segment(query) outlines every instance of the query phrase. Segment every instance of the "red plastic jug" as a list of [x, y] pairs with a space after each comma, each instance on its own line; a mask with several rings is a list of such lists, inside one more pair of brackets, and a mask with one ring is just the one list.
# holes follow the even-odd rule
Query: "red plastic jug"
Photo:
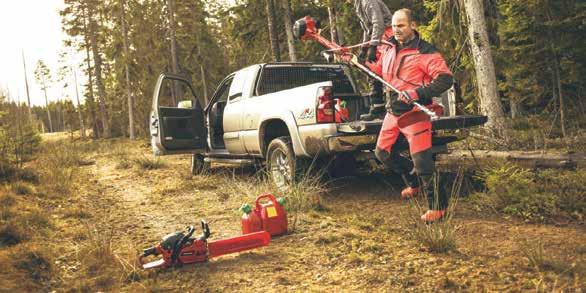
[[243, 235], [256, 232], [262, 231], [262, 225], [261, 221], [260, 216], [257, 212], [252, 210], [252, 207], [246, 203], [241, 206], [240, 210], [242, 210], [243, 214], [241, 219], [242, 227], [242, 233]]
[[338, 98], [334, 100], [336, 101], [335, 109], [335, 122], [339, 123], [343, 122], [347, 122], [349, 119], [349, 112], [347, 108], [347, 102]]
[[[269, 232], [270, 236], [285, 234], [287, 231], [287, 218], [286, 213], [282, 206], [275, 198], [272, 194], [267, 194], [259, 196], [256, 200], [256, 204], [255, 213], [261, 214], [260, 215], [263, 230]], [[263, 204], [259, 203], [264, 199], [268, 199], [268, 202]]]

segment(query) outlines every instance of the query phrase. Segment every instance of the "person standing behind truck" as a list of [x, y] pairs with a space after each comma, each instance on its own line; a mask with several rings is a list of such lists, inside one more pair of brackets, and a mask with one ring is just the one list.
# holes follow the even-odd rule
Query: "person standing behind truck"
[[[386, 81], [401, 91], [400, 95], [393, 92], [387, 103], [387, 112], [380, 131], [376, 146], [375, 155], [385, 166], [404, 176], [408, 185], [402, 192], [402, 198], [408, 198], [418, 193], [420, 188], [420, 183], [416, 175], [421, 179], [422, 189], [428, 198], [429, 210], [420, 218], [424, 221], [429, 222], [440, 220], [445, 214], [448, 204], [446, 193], [440, 187], [436, 195], [434, 186], [435, 164], [431, 148], [432, 130], [430, 117], [417, 108], [413, 106], [411, 101], [416, 101], [423, 105], [429, 105], [433, 102], [432, 97], [438, 96], [452, 86], [453, 82], [452, 74], [441, 55], [433, 46], [421, 39], [416, 29], [411, 10], [407, 9], [400, 9], [393, 14], [392, 25], [394, 35], [390, 40], [392, 45], [384, 49], [378, 61], [368, 66]], [[402, 157], [397, 151], [392, 148], [401, 133], [405, 136], [409, 144], [412, 161]]]
[[[363, 32], [363, 43], [368, 43], [363, 46], [359, 55], [359, 59], [361, 63], [371, 63], [375, 62], [379, 59], [381, 52], [386, 46], [381, 46], [381, 40], [389, 40], [393, 35], [391, 24], [392, 24], [392, 14], [388, 8], [382, 0], [354, 0], [354, 4]], [[369, 113], [361, 115], [361, 120], [371, 121], [378, 118], [381, 119], [384, 117], [385, 109], [385, 105], [383, 97], [383, 89], [382, 84], [374, 79], [369, 78]], [[350, 3], [352, 0], [348, 0]]]

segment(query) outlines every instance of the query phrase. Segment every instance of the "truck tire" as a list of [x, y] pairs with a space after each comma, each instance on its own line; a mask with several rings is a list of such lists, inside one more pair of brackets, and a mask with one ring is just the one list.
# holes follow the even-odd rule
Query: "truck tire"
[[304, 163], [302, 159], [297, 158], [293, 150], [291, 139], [287, 135], [273, 139], [269, 144], [267, 150], [266, 162], [269, 174], [273, 181], [279, 188], [283, 188], [290, 184], [298, 182], [298, 180], [302, 178], [304, 170]]
[[204, 159], [203, 155], [199, 154], [193, 154], [191, 160], [191, 173], [196, 176], [199, 175], [203, 174], [209, 170], [211, 166], [211, 163], [207, 162], [204, 161]]

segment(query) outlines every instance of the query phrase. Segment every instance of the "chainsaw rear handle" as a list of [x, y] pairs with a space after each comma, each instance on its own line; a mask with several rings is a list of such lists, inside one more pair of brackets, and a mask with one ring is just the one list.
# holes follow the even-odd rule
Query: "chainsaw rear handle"
[[152, 248], [144, 249], [143, 252], [144, 253], [139, 256], [139, 262], [141, 266], [145, 264], [144, 259], [145, 258], [151, 255], [155, 255], [155, 256], [159, 254], [157, 250], [157, 247], [150, 247]]
[[143, 252], [142, 257], [147, 257], [151, 255], [158, 255], [158, 253], [156, 247], [150, 247], [152, 248], [144, 249]]

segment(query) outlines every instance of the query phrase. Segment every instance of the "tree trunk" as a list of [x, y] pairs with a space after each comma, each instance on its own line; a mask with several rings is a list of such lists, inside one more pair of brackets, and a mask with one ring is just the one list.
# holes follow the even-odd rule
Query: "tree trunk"
[[53, 131], [53, 127], [51, 115], [49, 107], [47, 94], [46, 89], [47, 88], [43, 85], [44, 96], [45, 98], [47, 111], [49, 124], [49, 132], [52, 133]]
[[576, 152], [553, 152], [531, 151], [505, 151], [469, 150], [455, 150], [447, 154], [440, 154], [438, 158], [438, 165], [451, 165], [461, 167], [466, 161], [471, 162], [480, 162], [493, 161], [496, 159], [500, 159], [516, 163], [525, 167], [532, 168], [568, 168], [566, 169], [583, 168], [586, 166], [586, 153]]
[[[179, 69], [177, 51], [177, 47], [175, 30], [174, 13], [174, 0], [168, 0], [167, 3], [168, 7], [169, 19], [169, 26], [171, 53], [172, 73], [177, 74], [179, 73]], [[172, 92], [172, 101], [174, 105], [177, 105], [177, 99], [183, 95], [180, 92], [180, 88], [176, 80], [172, 82], [174, 86]]]
[[80, 123], [80, 135], [83, 139], [84, 138], [86, 137], [85, 126], [84, 120], [82, 112], [82, 108], [79, 97], [79, 92], [78, 87], [77, 76], [76, 72], [74, 68], [72, 68], [72, 70], [74, 77], [75, 88], [76, 92], [76, 96], [78, 107], [78, 115]]
[[135, 133], [134, 120], [134, 104], [133, 97], [131, 93], [131, 89], [129, 68], [129, 64], [130, 56], [129, 58], [128, 39], [128, 33], [126, 28], [125, 13], [125, 0], [121, 0], [121, 25], [123, 36], [124, 57], [125, 67], [125, 80], [126, 84], [127, 104], [128, 108], [129, 130], [129, 136], [132, 141], [136, 139]]
[[464, 2], [468, 23], [469, 43], [471, 48], [479, 91], [480, 107], [483, 114], [488, 116], [488, 121], [486, 126], [493, 130], [498, 130], [504, 128], [504, 111], [498, 94], [495, 70], [489, 41], [484, 13], [484, 6], [482, 0], [465, 0]]
[[292, 26], [292, 22], [290, 0], [281, 0], [282, 2], [283, 7], [284, 11], [284, 19], [287, 38], [287, 42], [288, 46], [290, 61], [295, 62], [297, 61], [297, 57], [295, 45], [295, 40], [293, 35]]
[[268, 24], [269, 36], [271, 47], [272, 56], [274, 62], [281, 62], [280, 55], [280, 51], [279, 46], [278, 35], [276, 30], [275, 13], [275, 9], [274, 5], [273, 0], [265, 0], [266, 2], [267, 24]]
[[33, 124], [32, 123], [32, 106], [31, 104], [29, 90], [28, 81], [26, 69], [26, 65], [25, 60], [24, 51], [22, 51], [22, 55], [24, 71], [24, 75], [26, 90], [28, 105], [28, 109], [29, 123]]
[[559, 69], [559, 64], [556, 58], [554, 58], [554, 73], [555, 71], [557, 89], [557, 93], [559, 100], [560, 121], [563, 139], [567, 137], [565, 121], [565, 115], [566, 117], [565, 109], [565, 105], [563, 95], [562, 86]]
[[88, 7], [87, 16], [89, 24], [89, 35], [90, 43], [92, 50], [94, 61], [94, 74], [96, 79], [96, 83], [98, 88], [98, 96], [99, 100], [102, 123], [102, 136], [108, 139], [111, 135], [109, 121], [109, 117], [105, 97], [105, 89], [102, 78], [102, 61], [101, 56], [98, 51], [97, 34], [96, 29], [96, 23], [92, 15], [94, 13], [90, 7]]
[[200, 70], [202, 81], [202, 86], [204, 102], [204, 105], [201, 106], [205, 107], [206, 106], [209, 100], [208, 99], [208, 94], [207, 83], [204, 69], [203, 65], [200, 65]]
[[[562, 86], [560, 74], [560, 66], [558, 58], [554, 44], [555, 40], [551, 28], [548, 27], [547, 31], [549, 38], [549, 45], [551, 52], [552, 57], [551, 59], [555, 82], [554, 83], [556, 89], [557, 87], [557, 96], [559, 99], [559, 104], [560, 120], [562, 135], [565, 139], [567, 134], [566, 132], [565, 117], [566, 116], [565, 109], [565, 103], [564, 103]], [[552, 20], [550, 11], [548, 9], [547, 14], [548, 21], [551, 22]]]
[[513, 119], [515, 119], [519, 117], [521, 113], [521, 103], [515, 99], [511, 98], [509, 101], [510, 105], [511, 117]]
[[94, 139], [99, 137], [99, 129], [96, 117], [94, 100], [93, 85], [92, 77], [91, 73], [92, 71], [90, 55], [90, 47], [86, 37], [86, 45], [85, 43], [86, 50], [86, 54], [88, 78], [88, 98], [86, 102], [89, 112], [90, 120], [92, 124], [92, 130]]

